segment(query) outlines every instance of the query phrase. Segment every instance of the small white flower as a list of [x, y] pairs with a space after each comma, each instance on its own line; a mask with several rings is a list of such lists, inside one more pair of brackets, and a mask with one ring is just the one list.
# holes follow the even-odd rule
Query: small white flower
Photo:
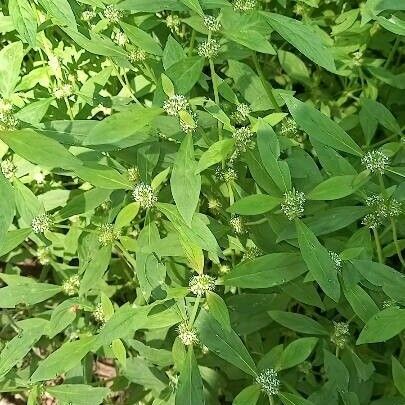
[[233, 7], [235, 11], [241, 12], [245, 12], [253, 10], [256, 6], [257, 2], [256, 0], [235, 0], [233, 3]]
[[331, 337], [331, 341], [339, 348], [343, 349], [350, 335], [349, 326], [349, 324], [345, 322], [337, 322], [333, 321], [334, 327], [334, 331]]
[[207, 31], [215, 32], [220, 30], [221, 28], [221, 24], [217, 18], [213, 16], [209, 15], [205, 15], [203, 21], [204, 26], [209, 30]]
[[235, 141], [236, 148], [237, 150], [242, 152], [246, 152], [247, 149], [253, 149], [255, 144], [253, 138], [254, 134], [251, 130], [250, 128], [245, 126], [237, 129], [236, 130], [232, 135]]
[[106, 322], [106, 318], [101, 303], [98, 303], [94, 310], [93, 309], [92, 315], [96, 322], [103, 324]]
[[113, 224], [105, 223], [107, 224], [103, 224], [100, 228], [100, 232], [98, 238], [98, 240], [102, 246], [106, 246], [113, 243], [113, 242], [119, 238], [120, 234], [120, 232], [114, 229], [114, 225]]
[[9, 180], [13, 178], [14, 174], [15, 174], [16, 168], [14, 164], [11, 160], [5, 159], [7, 160], [3, 160], [0, 165], [1, 167], [2, 174], [3, 174], [5, 178]]
[[142, 208], [151, 208], [155, 205], [158, 200], [156, 195], [155, 195], [152, 187], [151, 186], [144, 183], [140, 183], [135, 186], [135, 187], [132, 193], [132, 195], [135, 201], [139, 203]]
[[224, 275], [230, 272], [230, 266], [226, 264], [221, 264], [218, 269], [219, 274]]
[[164, 102], [163, 107], [163, 108], [168, 115], [172, 116], [176, 116], [178, 115], [180, 111], [184, 111], [188, 110], [190, 106], [188, 100], [182, 95], [174, 95]]
[[4, 114], [9, 114], [12, 112], [13, 108], [13, 107], [12, 103], [9, 102], [2, 98], [0, 98], [0, 116]]
[[354, 67], [355, 66], [361, 66], [363, 63], [363, 53], [360, 49], [359, 51], [357, 51], [352, 54], [352, 59]]
[[215, 212], [216, 211], [218, 211], [222, 206], [221, 202], [218, 199], [214, 198], [209, 198], [208, 201], [208, 209]]
[[335, 253], [337, 252], [330, 251], [328, 253], [334, 264], [336, 269], [339, 270], [342, 268], [342, 260], [339, 255], [339, 254]]
[[140, 175], [139, 168], [137, 167], [133, 167], [128, 169], [127, 168], [127, 173], [129, 180], [133, 182], [135, 184], [139, 182], [140, 180]]
[[290, 221], [296, 218], [300, 218], [304, 212], [304, 205], [306, 200], [305, 197], [305, 193], [293, 189], [288, 191], [284, 194], [284, 200], [281, 204], [281, 210], [287, 217]]
[[261, 386], [262, 390], [268, 394], [269, 395], [275, 395], [279, 393], [280, 381], [278, 375], [278, 374], [272, 367], [261, 372], [256, 378], [256, 382]]
[[117, 9], [116, 9], [114, 5], [107, 5], [104, 10], [103, 14], [106, 19], [111, 23], [117, 23], [119, 22], [123, 15], [121, 11]]
[[95, 11], [91, 10], [87, 10], [82, 13], [82, 20], [86, 22], [88, 22], [90, 21], [97, 16], [97, 13]]
[[145, 61], [147, 57], [147, 53], [143, 50], [140, 48], [134, 48], [129, 51], [128, 58], [132, 63], [137, 63]]
[[165, 21], [166, 25], [170, 30], [178, 32], [177, 31], [181, 23], [181, 21], [178, 15], [174, 14], [171, 14], [167, 16]]
[[394, 198], [393, 198], [389, 201], [387, 209], [387, 215], [390, 217], [395, 217], [401, 215], [403, 211], [402, 203], [397, 200]]
[[282, 121], [280, 131], [280, 135], [284, 136], [288, 138], [296, 139], [299, 131], [296, 123], [293, 118], [287, 117], [286, 119]]
[[381, 174], [383, 174], [387, 166], [389, 165], [390, 161], [389, 157], [380, 151], [376, 150], [374, 150], [367, 153], [362, 157], [361, 161], [364, 166], [373, 173], [375, 172]]
[[223, 181], [227, 183], [237, 180], [237, 175], [236, 171], [232, 168], [229, 167], [224, 169], [223, 170], [221, 166], [217, 166], [215, 170], [215, 175], [217, 179]]
[[74, 275], [69, 278], [63, 282], [62, 287], [63, 292], [67, 295], [71, 296], [76, 294], [78, 292], [80, 285], [80, 279], [78, 275]]
[[64, 83], [57, 87], [55, 89], [53, 92], [54, 97], [57, 99], [67, 98], [73, 94], [73, 89], [72, 85], [68, 83]]
[[181, 322], [178, 326], [177, 330], [178, 336], [181, 342], [186, 346], [195, 345], [199, 343], [199, 341], [196, 329], [191, 326], [186, 322]]
[[242, 124], [246, 122], [251, 112], [249, 105], [242, 103], [236, 107], [236, 111], [232, 114], [232, 118], [239, 124]]
[[247, 261], [252, 260], [262, 255], [263, 253], [261, 249], [260, 249], [256, 246], [251, 246], [253, 247], [248, 247], [243, 254], [242, 261]]
[[244, 233], [245, 233], [245, 229], [243, 219], [239, 216], [234, 216], [230, 219], [229, 223], [235, 234], [240, 235]]
[[37, 251], [37, 255], [39, 263], [43, 265], [49, 264], [51, 257], [50, 249], [47, 247], [39, 247]]
[[128, 42], [128, 39], [125, 33], [121, 31], [119, 31], [114, 34], [113, 39], [116, 44], [122, 47], [123, 46]]
[[198, 46], [197, 51], [198, 55], [204, 57], [211, 59], [214, 59], [218, 54], [220, 49], [220, 45], [218, 41], [214, 39], [208, 39], [203, 42]]
[[192, 293], [197, 296], [203, 296], [209, 291], [213, 291], [215, 288], [215, 280], [214, 278], [210, 276], [205, 274], [200, 274], [202, 275], [194, 276], [192, 277], [189, 283], [189, 288], [191, 292]]
[[375, 229], [382, 224], [383, 217], [380, 216], [374, 213], [366, 214], [362, 221], [362, 224], [371, 229]]
[[44, 213], [37, 216], [32, 219], [31, 225], [33, 232], [37, 234], [39, 233], [43, 233], [51, 228], [53, 222], [52, 218], [48, 214]]

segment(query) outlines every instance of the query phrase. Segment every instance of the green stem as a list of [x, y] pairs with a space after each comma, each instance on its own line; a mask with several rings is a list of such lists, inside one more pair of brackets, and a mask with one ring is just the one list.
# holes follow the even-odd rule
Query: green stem
[[383, 259], [381, 245], [377, 229], [376, 228], [372, 228], [374, 236], [377, 252], [378, 259], [379, 263], [383, 264]]
[[190, 317], [189, 323], [191, 326], [193, 325], [196, 318], [197, 313], [201, 299], [201, 297], [199, 296], [197, 296], [195, 301], [194, 304], [192, 313]]
[[270, 405], [274, 405], [275, 404], [273, 396], [269, 394], [268, 396]]
[[194, 45], [196, 36], [196, 32], [193, 28], [190, 40], [189, 50], [188, 52], [188, 56], [191, 56], [194, 48]]
[[270, 83], [271, 82], [267, 81], [265, 77], [258, 61], [257, 54], [253, 52], [253, 61], [255, 66], [256, 72], [257, 72], [259, 76], [263, 86], [274, 108], [277, 112], [281, 112], [281, 109], [277, 103], [273, 92], [273, 88]]
[[137, 104], [141, 105], [141, 104], [137, 98], [135, 96], [131, 88], [123, 79], [118, 69], [113, 62], [112, 62], [114, 70], [115, 70], [117, 77], [122, 87], [127, 89], [129, 93], [132, 100]]
[[387, 68], [391, 62], [394, 55], [399, 45], [400, 41], [400, 36], [396, 37], [394, 44], [391, 49], [390, 53], [384, 65], [384, 68]]
[[[219, 98], [218, 89], [217, 76], [216, 76], [214, 64], [212, 59], [209, 59], [210, 70], [212, 83], [213, 87], [214, 97], [215, 102], [219, 107]], [[218, 131], [218, 136], [219, 140], [222, 140], [222, 125], [220, 121], [217, 121]]]
[[393, 236], [394, 244], [396, 248], [397, 255], [401, 263], [401, 264], [405, 269], [405, 261], [402, 255], [401, 249], [398, 242], [397, 234], [397, 230], [395, 221], [392, 217], [391, 219], [392, 231]]

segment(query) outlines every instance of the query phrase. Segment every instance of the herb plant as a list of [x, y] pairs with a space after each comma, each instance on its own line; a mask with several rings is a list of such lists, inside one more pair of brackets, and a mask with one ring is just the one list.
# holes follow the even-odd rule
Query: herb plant
[[405, 124], [405, 0], [232, 0], [6, 0], [1, 2], [0, 91], [0, 391], [4, 401], [30, 404], [257, 405], [405, 405], [405, 353], [403, 348], [405, 323], [405, 220], [405, 153], [403, 131]]

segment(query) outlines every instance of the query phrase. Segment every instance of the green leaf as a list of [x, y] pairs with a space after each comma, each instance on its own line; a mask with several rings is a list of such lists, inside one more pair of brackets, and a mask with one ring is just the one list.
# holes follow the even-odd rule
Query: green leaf
[[318, 338], [310, 337], [308, 338], [304, 338], [298, 339], [289, 344], [285, 349], [282, 354], [276, 367], [279, 370], [283, 370], [294, 367], [299, 364], [306, 360], [314, 349], [318, 341]]
[[146, 108], [136, 105], [124, 111], [120, 112], [108, 117], [97, 124], [89, 133], [84, 142], [84, 145], [100, 145], [113, 144], [128, 138], [132, 135], [140, 133], [141, 131], [145, 131], [154, 119], [162, 113], [162, 109], [154, 107]]
[[252, 215], [256, 215], [263, 214], [272, 210], [278, 206], [281, 202], [281, 198], [263, 194], [253, 194], [238, 200], [227, 209], [228, 212], [247, 216]]
[[37, 24], [36, 19], [36, 14], [33, 8], [27, 0], [9, 0], [8, 6], [9, 8], [9, 13], [12, 19], [13, 23], [21, 38], [24, 42], [28, 43], [31, 47], [35, 47], [36, 43]]
[[225, 139], [216, 142], [209, 147], [201, 156], [197, 166], [196, 173], [200, 173], [209, 167], [226, 159], [232, 152], [234, 148], [234, 139]]
[[55, 23], [62, 26], [67, 26], [72, 28], [76, 28], [76, 21], [71, 7], [68, 0], [38, 0], [40, 4]]
[[68, 151], [65, 147], [55, 140], [30, 129], [24, 129], [12, 132], [4, 131], [0, 131], [0, 139], [4, 142], [16, 153], [28, 161], [35, 163], [43, 167], [54, 168], [62, 168], [68, 170], [73, 170], [83, 163]]
[[135, 218], [139, 211], [140, 207], [139, 203], [137, 202], [133, 202], [129, 204], [125, 206], [124, 206], [118, 214], [115, 221], [115, 229], [119, 229], [130, 225], [131, 221]]
[[0, 203], [0, 251], [4, 249], [1, 248], [4, 242], [8, 232], [13, 220], [15, 212], [15, 203], [14, 190], [11, 185], [3, 175], [4, 174], [0, 173], [0, 196], [1, 194]]
[[405, 21], [400, 19], [394, 15], [390, 15], [392, 16], [388, 19], [382, 16], [378, 16], [376, 19], [379, 24], [387, 30], [397, 35], [401, 36], [405, 36]]
[[14, 114], [16, 118], [27, 123], [34, 124], [32, 125], [38, 124], [42, 120], [46, 113], [54, 98], [47, 98], [45, 99], [36, 101], [27, 105], [20, 110], [15, 114]]
[[120, 339], [114, 339], [112, 343], [111, 347], [115, 357], [123, 368], [125, 369], [126, 367], [126, 351], [125, 347], [123, 343]]
[[73, 322], [76, 317], [76, 306], [79, 306], [77, 298], [73, 298], [64, 301], [60, 303], [57, 307], [53, 309], [49, 323], [46, 333], [50, 338], [54, 338], [57, 334], [61, 332]]
[[237, 395], [232, 403], [232, 405], [256, 405], [261, 393], [260, 386], [256, 384], [243, 388], [242, 392], [241, 390], [238, 395]]
[[290, 112], [297, 124], [312, 138], [321, 143], [342, 151], [361, 157], [364, 153], [361, 149], [345, 131], [336, 123], [319, 111], [307, 104], [300, 101], [292, 96], [284, 94], [282, 96], [285, 101]]
[[382, 104], [374, 100], [362, 98], [361, 100], [361, 104], [370, 117], [378, 121], [382, 126], [395, 134], [401, 133], [401, 129], [397, 121], [391, 112]]
[[405, 397], [405, 369], [399, 361], [394, 357], [392, 357], [392, 374], [395, 386], [401, 394], [401, 395]]
[[268, 313], [272, 319], [283, 326], [287, 328], [304, 334], [323, 335], [329, 335], [328, 331], [320, 324], [316, 321], [304, 315], [289, 312], [277, 311], [269, 311]]
[[223, 124], [223, 128], [233, 133], [234, 129], [234, 128], [231, 123], [230, 119], [224, 111], [214, 102], [210, 100], [208, 100], [204, 105], [205, 110], [216, 119]]
[[188, 226], [191, 226], [191, 222], [195, 211], [198, 204], [201, 187], [201, 177], [199, 174], [195, 174], [197, 164], [194, 157], [193, 138], [191, 134], [187, 134], [184, 139], [176, 155], [170, 182], [173, 197], [179, 212]]
[[297, 230], [299, 247], [303, 258], [310, 272], [325, 293], [336, 302], [339, 302], [340, 292], [340, 287], [335, 266], [328, 252], [320, 243], [312, 231], [300, 220], [296, 220], [296, 224]]
[[199, 79], [204, 65], [204, 58], [198, 56], [194, 56], [185, 58], [177, 62], [172, 65], [166, 70], [166, 74], [173, 82], [175, 86], [177, 93], [184, 94], [188, 93]]
[[180, 0], [185, 6], [194, 11], [202, 17], [204, 17], [204, 13], [198, 0]]
[[361, 332], [356, 344], [358, 345], [368, 343], [384, 342], [400, 333], [405, 327], [405, 309], [400, 309], [396, 307], [390, 307], [378, 312], [369, 319]]
[[93, 387], [88, 385], [80, 384], [63, 384], [61, 385], [53, 386], [49, 386], [45, 388], [46, 392], [58, 400], [60, 404], [89, 405], [100, 405], [110, 392], [109, 388], [99, 387]]
[[308, 270], [300, 255], [292, 253], [271, 253], [252, 260], [245, 261], [236, 266], [232, 271], [224, 276], [224, 284], [243, 288], [266, 288], [284, 284], [296, 278]]
[[77, 166], [74, 170], [76, 175], [81, 178], [81, 179], [90, 183], [94, 186], [99, 188], [115, 190], [116, 189], [131, 189], [133, 186], [127, 177], [121, 174], [116, 170], [108, 166], [102, 165], [95, 163], [87, 163], [80, 166]]
[[203, 382], [199, 371], [197, 362], [195, 358], [193, 347], [192, 346], [188, 348], [186, 357], [180, 374], [178, 386], [176, 393], [175, 405], [180, 405], [187, 404], [204, 405], [205, 401], [203, 393]]
[[307, 198], [311, 200], [333, 200], [343, 198], [348, 196], [354, 193], [359, 187], [363, 185], [362, 182], [356, 181], [358, 176], [354, 175], [346, 175], [342, 176], [335, 176], [328, 179], [317, 185], [312, 191], [307, 194]]
[[263, 13], [271, 27], [277, 31], [283, 38], [311, 60], [318, 65], [328, 70], [333, 73], [336, 71], [333, 55], [330, 49], [324, 45], [319, 34], [310, 26], [302, 22], [279, 14], [264, 12]]
[[274, 182], [281, 191], [285, 192], [291, 189], [291, 174], [287, 163], [279, 160], [280, 154], [280, 145], [277, 136], [271, 126], [261, 119], [260, 118], [257, 134], [257, 143], [261, 159], [266, 170]]
[[132, 25], [127, 24], [123, 22], [120, 22], [121, 27], [123, 28], [125, 33], [128, 37], [130, 41], [138, 47], [153, 55], [161, 56], [163, 52], [158, 42], [154, 40], [151, 36], [144, 31]]
[[282, 401], [284, 405], [314, 405], [313, 402], [312, 402], [294, 394], [288, 393], [279, 392], [277, 395]]
[[11, 251], [22, 243], [28, 236], [32, 231], [32, 229], [30, 228], [26, 228], [22, 229], [18, 229], [7, 232], [3, 239], [3, 241], [0, 246], [0, 257], [3, 256]]
[[80, 363], [80, 362], [87, 353], [93, 349], [96, 337], [92, 336], [83, 337], [79, 340], [64, 343], [61, 347], [52, 353], [44, 360], [40, 362], [37, 368], [32, 375], [30, 379], [31, 382], [35, 382], [53, 379], [58, 376], [68, 371]]
[[33, 305], [46, 300], [61, 292], [61, 287], [56, 285], [44, 283], [33, 283], [28, 282], [28, 284], [15, 286], [8, 286], [0, 289], [0, 308], [15, 308], [17, 304]]
[[0, 353], [0, 380], [12, 369], [12, 367], [22, 360], [44, 333], [47, 325], [48, 321], [38, 318], [33, 318], [20, 321], [18, 325], [21, 329], [18, 335], [8, 341], [8, 342]]
[[209, 313], [204, 310], [201, 310], [196, 325], [201, 341], [213, 352], [220, 357], [242, 370], [246, 373], [256, 377], [256, 367], [254, 362], [246, 348], [240, 339], [233, 330], [228, 331], [221, 326]]
[[228, 331], [230, 331], [231, 327], [229, 313], [226, 305], [223, 299], [217, 294], [211, 291], [207, 292], [207, 302], [210, 314], [219, 322], [222, 327]]
[[0, 51], [0, 93], [4, 99], [8, 99], [12, 95], [17, 84], [19, 80], [20, 70], [21, 65], [24, 56], [24, 52], [22, 43], [18, 41], [3, 47]]
[[309, 84], [310, 82], [309, 72], [307, 67], [305, 63], [296, 55], [294, 53], [278, 49], [277, 53], [280, 64], [286, 73], [292, 78], [305, 84]]

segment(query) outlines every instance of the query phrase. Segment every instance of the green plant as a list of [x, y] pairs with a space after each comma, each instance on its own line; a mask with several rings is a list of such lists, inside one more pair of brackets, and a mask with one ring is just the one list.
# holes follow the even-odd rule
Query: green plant
[[60, 404], [173, 404], [396, 405], [405, 404], [403, 332], [405, 328], [405, 227], [403, 208], [405, 198], [404, 99], [405, 3], [400, 0], [337, 1], [319, 0], [122, 0], [9, 0], [1, 3], [0, 97], [0, 312], [0, 393], [14, 402], [18, 395], [31, 405], [56, 401]]

